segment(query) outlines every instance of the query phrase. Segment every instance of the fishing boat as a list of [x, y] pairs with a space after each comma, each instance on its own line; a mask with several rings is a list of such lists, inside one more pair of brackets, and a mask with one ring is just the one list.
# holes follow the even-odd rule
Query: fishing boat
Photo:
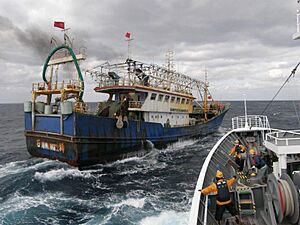
[[[105, 163], [139, 154], [144, 154], [147, 150], [147, 146], [152, 144], [157, 148], [165, 147], [169, 143], [185, 138], [208, 134], [217, 130], [221, 124], [224, 116], [229, 109], [229, 105], [224, 105], [211, 99], [208, 89], [208, 82], [203, 82], [173, 70], [171, 60], [164, 66], [149, 64], [134, 60], [129, 57], [122, 62], [113, 64], [106, 62], [84, 72], [94, 78], [97, 84], [94, 89], [95, 93], [107, 94], [107, 100], [99, 102], [96, 112], [90, 112], [87, 105], [83, 100], [84, 82], [79, 63], [86, 58], [85, 54], [78, 52], [74, 53], [70, 40], [65, 34], [65, 44], [57, 46], [50, 52], [43, 67], [42, 82], [32, 84], [32, 100], [24, 103], [25, 119], [25, 132], [27, 148], [31, 155], [66, 162], [73, 166], [86, 166], [99, 163]], [[76, 79], [60, 80], [59, 68], [67, 64], [74, 64], [77, 72]], [[204, 101], [198, 102], [191, 92], [196, 89]]]
[[[248, 224], [255, 225], [300, 224], [299, 209], [300, 175], [300, 134], [299, 130], [283, 130], [271, 128], [267, 117], [262, 115], [247, 115], [245, 108], [245, 116], [232, 118], [232, 130], [225, 134], [215, 145], [209, 153], [202, 167], [195, 190], [190, 215], [189, 225]], [[232, 188], [230, 192], [232, 202], [238, 213], [238, 219], [227, 212], [223, 216], [223, 220], [217, 221], [215, 216], [216, 210], [216, 202], [219, 198], [219, 193], [205, 194], [202, 189], [212, 184], [219, 185], [216, 179], [217, 171], [221, 171], [225, 180], [236, 176], [236, 183]], [[234, 159], [230, 155], [234, 142], [241, 143], [246, 149], [242, 157], [244, 161], [242, 170]], [[265, 165], [258, 169], [253, 162], [252, 153], [254, 152], [265, 161]], [[292, 37], [295, 39], [300, 39], [300, 14], [298, 9], [297, 20], [297, 33]], [[294, 75], [299, 65], [299, 62], [290, 75], [274, 97], [273, 100], [281, 89]]]

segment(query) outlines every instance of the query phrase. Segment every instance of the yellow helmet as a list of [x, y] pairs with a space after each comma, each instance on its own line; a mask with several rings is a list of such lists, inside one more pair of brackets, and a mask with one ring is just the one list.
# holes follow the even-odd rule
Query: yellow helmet
[[256, 153], [255, 148], [254, 150], [253, 148], [249, 150], [249, 154], [252, 155], [254, 155]]
[[234, 141], [235, 144], [239, 144], [239, 140], [238, 139]]
[[220, 178], [218, 179], [223, 178], [223, 173], [219, 170], [217, 170], [216, 174], [216, 178]]
[[253, 171], [250, 175], [251, 177], [255, 177], [257, 174], [254, 172]]

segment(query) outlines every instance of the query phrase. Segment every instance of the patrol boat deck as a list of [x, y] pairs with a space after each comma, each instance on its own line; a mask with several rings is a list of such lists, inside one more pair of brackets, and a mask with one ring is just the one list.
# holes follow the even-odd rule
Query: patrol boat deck
[[[267, 116], [247, 116], [245, 117], [237, 117], [232, 119], [232, 130], [222, 137], [213, 148], [207, 157], [202, 167], [195, 190], [190, 217], [189, 225], [195, 225], [218, 224], [214, 217], [215, 207], [216, 195], [211, 195], [205, 196], [198, 191], [214, 182], [215, 174], [218, 168], [223, 173], [226, 180], [237, 174], [237, 181], [231, 192], [233, 202], [238, 210], [240, 217], [240, 224], [274, 225], [279, 224], [300, 224], [299, 217], [299, 209], [300, 163], [300, 132], [279, 130], [270, 128]], [[244, 169], [242, 172], [238, 172], [238, 166], [229, 154], [231, 147], [237, 138], [243, 146], [247, 146], [247, 150], [244, 156], [245, 160]], [[251, 176], [252, 170], [248, 152], [252, 147], [263, 157], [267, 165], [258, 170], [256, 176]], [[237, 224], [234, 217], [225, 213], [221, 224]]]

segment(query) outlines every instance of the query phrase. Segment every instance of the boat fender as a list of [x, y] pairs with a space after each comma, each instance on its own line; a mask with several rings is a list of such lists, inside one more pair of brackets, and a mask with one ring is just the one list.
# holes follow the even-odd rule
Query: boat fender
[[116, 127], [119, 129], [123, 128], [123, 124], [122, 117], [121, 115], [117, 118]]
[[127, 116], [124, 116], [123, 119], [123, 128], [127, 128], [129, 124]]

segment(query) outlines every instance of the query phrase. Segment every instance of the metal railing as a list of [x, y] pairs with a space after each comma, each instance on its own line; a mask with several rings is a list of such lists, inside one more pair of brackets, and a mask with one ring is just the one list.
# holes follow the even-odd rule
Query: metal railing
[[248, 115], [247, 117], [243, 116], [236, 117], [232, 118], [232, 129], [244, 128], [248, 127], [253, 128], [251, 127], [260, 128], [270, 129], [270, 125], [267, 116], [257, 115]]
[[273, 143], [278, 146], [285, 146], [300, 145], [300, 131], [298, 130], [290, 131], [280, 130], [278, 131], [266, 134], [266, 141]]
[[208, 195], [204, 196], [201, 196], [200, 199], [200, 206], [201, 208], [198, 213], [197, 224], [200, 225], [218, 225], [218, 223], [215, 218], [213, 214], [210, 212], [208, 204]]
[[32, 91], [45, 90], [53, 90], [70, 89], [79, 89], [79, 90], [83, 89], [83, 83], [82, 81], [74, 80], [70, 80], [66, 81], [57, 82], [52, 82], [48, 84], [44, 83], [46, 82], [34, 83], [32, 85]]
[[142, 102], [140, 101], [129, 101], [129, 108], [141, 108], [142, 106]]
[[171, 89], [167, 86], [161, 83], [157, 82], [150, 82], [138, 79], [137, 77], [128, 78], [122, 77], [119, 79], [114, 79], [103, 77], [101, 77], [98, 82], [98, 87], [102, 88], [106, 87], [115, 86], [135, 86], [148, 87], [162, 89], [168, 91], [172, 91], [180, 93], [185, 94], [191, 95], [191, 92], [186, 90], [182, 90], [174, 88]]

